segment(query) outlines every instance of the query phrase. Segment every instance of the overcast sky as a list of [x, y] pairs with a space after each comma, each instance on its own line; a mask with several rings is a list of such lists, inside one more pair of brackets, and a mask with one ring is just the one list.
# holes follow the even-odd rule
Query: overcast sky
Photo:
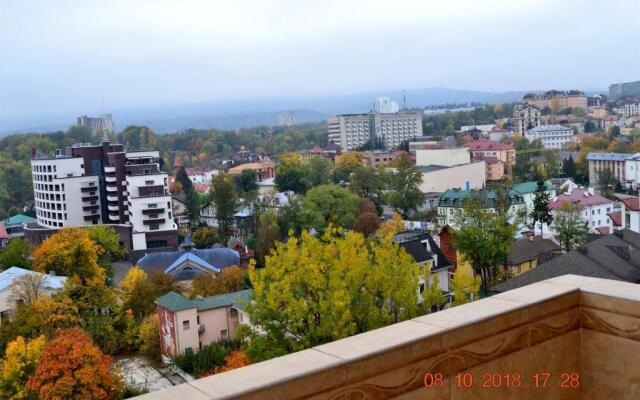
[[16, 118], [100, 110], [102, 98], [108, 110], [139, 106], [228, 99], [358, 93], [388, 89], [441, 87], [497, 91], [557, 88], [605, 88], [611, 83], [640, 79], [640, 0], [440, 0], [379, 0], [186, 1], [0, 0], [0, 118]]

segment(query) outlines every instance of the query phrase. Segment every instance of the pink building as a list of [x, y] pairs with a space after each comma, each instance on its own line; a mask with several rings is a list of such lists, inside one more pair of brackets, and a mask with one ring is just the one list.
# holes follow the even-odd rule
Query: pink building
[[608, 214], [613, 213], [613, 201], [601, 196], [594, 194], [587, 189], [576, 189], [551, 199], [548, 204], [551, 213], [555, 216], [563, 203], [567, 201], [578, 206], [583, 217], [588, 225], [590, 232], [609, 233], [613, 232], [613, 222]]
[[159, 298], [155, 301], [158, 310], [160, 331], [160, 343], [162, 354], [173, 358], [188, 351], [196, 352], [212, 342], [235, 337], [237, 328], [241, 324], [249, 324], [249, 318], [243, 307], [249, 303], [251, 289], [203, 298], [190, 299], [172, 291]]

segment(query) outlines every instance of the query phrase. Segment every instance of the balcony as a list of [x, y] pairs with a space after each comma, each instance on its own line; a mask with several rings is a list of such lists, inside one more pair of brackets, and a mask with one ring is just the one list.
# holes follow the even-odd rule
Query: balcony
[[142, 210], [142, 214], [148, 215], [149, 214], [160, 214], [164, 213], [165, 209], [163, 208], [147, 208], [149, 209], [144, 209]]
[[117, 195], [110, 194], [108, 195], [107, 196], [107, 201], [112, 202], [118, 202], [118, 198]]
[[105, 166], [104, 168], [104, 172], [107, 173], [114, 173], [116, 172], [116, 168], [111, 166]]
[[117, 186], [113, 185], [114, 186], [110, 185], [107, 185], [106, 188], [107, 192], [117, 192], [118, 189]]
[[145, 225], [158, 224], [162, 224], [166, 221], [165, 220], [164, 218], [158, 218], [154, 219], [151, 219], [143, 220], [143, 224]]
[[85, 186], [87, 187], [82, 187], [81, 190], [82, 193], [90, 192], [94, 192], [98, 191], [98, 187], [96, 186]]
[[84, 215], [84, 220], [87, 221], [96, 220], [100, 218], [100, 215], [98, 214], [90, 214], [88, 215]]
[[117, 178], [114, 176], [105, 176], [105, 181], [109, 183], [115, 183], [117, 182]]
[[109, 211], [113, 211], [117, 212], [119, 211], [119, 207], [116, 205], [112, 205], [110, 204], [107, 206]]
[[100, 206], [96, 204], [96, 205], [83, 206], [83, 211], [89, 211], [94, 212], [98, 210]]
[[639, 399], [640, 393], [640, 285], [574, 275], [564, 275], [467, 304], [245, 367], [196, 380], [158, 392], [142, 395], [138, 399], [178, 398], [183, 399], [393, 399], [530, 399]]
[[100, 198], [96, 195], [92, 195], [94, 196], [86, 196], [82, 197], [82, 201], [85, 202], [96, 201]]
[[154, 185], [152, 186], [142, 186], [138, 188], [138, 193], [139, 197], [152, 197], [168, 195], [168, 192], [163, 185]]

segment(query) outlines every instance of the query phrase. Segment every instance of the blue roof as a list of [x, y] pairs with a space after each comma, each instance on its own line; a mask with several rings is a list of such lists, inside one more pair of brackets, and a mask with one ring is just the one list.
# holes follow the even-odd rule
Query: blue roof
[[4, 290], [12, 284], [15, 279], [27, 275], [39, 275], [44, 277], [44, 287], [57, 290], [63, 288], [65, 282], [67, 278], [64, 276], [55, 276], [13, 266], [0, 273], [0, 291]]
[[32, 217], [22, 214], [17, 214], [3, 221], [4, 226], [5, 225], [14, 225], [26, 223], [36, 221], [36, 219]]
[[625, 153], [614, 153], [594, 152], [590, 152], [587, 156], [587, 160], [592, 160], [615, 161], [623, 161], [628, 158], [633, 156], [633, 154]]
[[[210, 249], [194, 249], [189, 252], [182, 251], [149, 253], [138, 260], [136, 264], [148, 273], [155, 269], [159, 269], [165, 271], [171, 267], [174, 268], [182, 262], [187, 261], [193, 262], [207, 268], [210, 266], [221, 270], [229, 266], [240, 265], [240, 256], [238, 252], [232, 249], [226, 248], [212, 248]], [[200, 272], [197, 271], [186, 271], [182, 270], [173, 275], [178, 280], [188, 280]], [[177, 263], [174, 265], [184, 254], [190, 254]]]
[[169, 274], [178, 267], [182, 264], [186, 262], [190, 262], [196, 264], [205, 268], [211, 270], [211, 272], [220, 272], [220, 269], [204, 260], [196, 255], [190, 252], [186, 252], [181, 256], [168, 267], [163, 271], [168, 274]]

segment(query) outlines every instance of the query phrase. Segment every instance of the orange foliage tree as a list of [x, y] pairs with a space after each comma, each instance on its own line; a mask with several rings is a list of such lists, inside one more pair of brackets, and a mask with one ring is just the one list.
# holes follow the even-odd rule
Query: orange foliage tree
[[225, 366], [216, 367], [213, 372], [214, 374], [223, 372], [231, 370], [245, 366], [251, 364], [251, 361], [244, 352], [240, 351], [235, 351], [225, 356]]
[[102, 353], [85, 332], [75, 327], [60, 331], [59, 335], [51, 341], [44, 347], [40, 361], [35, 373], [28, 381], [27, 387], [39, 394], [39, 400], [70, 399], [115, 399], [121, 392], [121, 382], [111, 374], [110, 369], [112, 358]]
[[53, 271], [60, 275], [71, 277], [72, 276], [77, 276], [84, 282], [91, 280], [99, 280], [104, 281], [105, 277], [105, 271], [98, 263], [98, 258], [102, 249], [90, 239], [86, 230], [79, 228], [64, 228], [59, 231], [46, 240], [34, 251], [33, 255], [34, 259], [33, 264], [34, 270], [46, 273]]

